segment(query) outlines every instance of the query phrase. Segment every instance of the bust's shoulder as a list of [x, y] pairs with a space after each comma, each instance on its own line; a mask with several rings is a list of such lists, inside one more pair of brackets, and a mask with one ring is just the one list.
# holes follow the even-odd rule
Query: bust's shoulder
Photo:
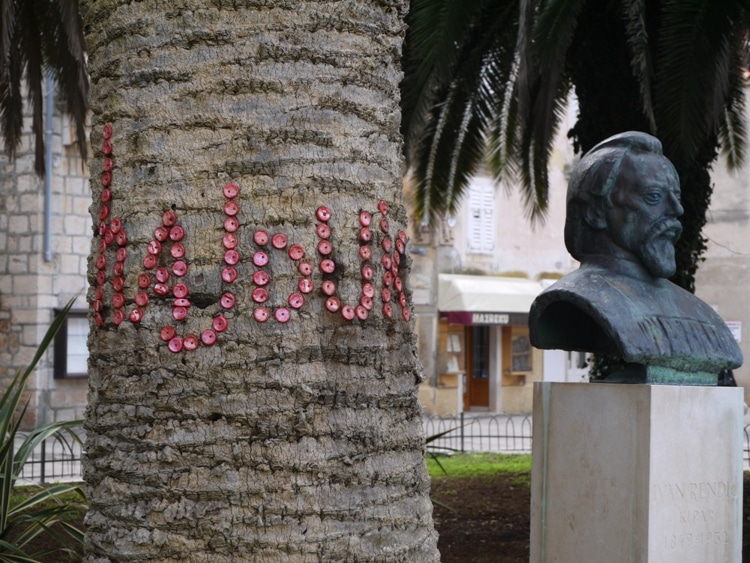
[[698, 366], [708, 373], [728, 365], [739, 366], [742, 362], [742, 355], [727, 326], [715, 310], [693, 294], [665, 279], [639, 277], [599, 267], [582, 267], [553, 284], [538, 296], [532, 305], [529, 317], [531, 343], [540, 348], [589, 351], [616, 355], [630, 362], [665, 365], [682, 369], [687, 366], [686, 357], [692, 367]]

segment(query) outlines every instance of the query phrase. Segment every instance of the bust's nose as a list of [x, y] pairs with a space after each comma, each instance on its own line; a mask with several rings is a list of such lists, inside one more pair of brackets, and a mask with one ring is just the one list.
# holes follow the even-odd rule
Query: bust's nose
[[679, 217], [683, 215], [684, 209], [680, 202], [679, 194], [672, 191], [670, 191], [668, 196], [667, 209], [667, 213], [671, 216], [675, 217]]

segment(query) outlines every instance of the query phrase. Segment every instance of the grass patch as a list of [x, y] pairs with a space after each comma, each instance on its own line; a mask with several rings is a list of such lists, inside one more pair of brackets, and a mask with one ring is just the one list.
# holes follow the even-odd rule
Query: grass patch
[[[48, 498], [36, 505], [37, 509], [46, 510], [53, 509], [61, 503], [68, 503], [72, 509], [61, 519], [66, 520], [74, 520], [82, 518], [85, 514], [87, 510], [87, 501], [82, 498], [80, 494], [74, 491], [69, 491], [56, 495], [56, 499]], [[11, 495], [11, 501], [14, 505], [19, 504], [27, 500], [39, 492], [54, 486], [54, 482], [45, 484], [16, 485]], [[83, 488], [84, 484], [81, 482], [76, 484]]]
[[439, 463], [430, 456], [427, 456], [427, 465], [430, 476], [434, 479], [464, 477], [474, 477], [489, 476], [501, 473], [515, 474], [528, 485], [531, 468], [531, 454], [525, 454], [472, 453], [463, 453], [447, 456], [439, 456]]

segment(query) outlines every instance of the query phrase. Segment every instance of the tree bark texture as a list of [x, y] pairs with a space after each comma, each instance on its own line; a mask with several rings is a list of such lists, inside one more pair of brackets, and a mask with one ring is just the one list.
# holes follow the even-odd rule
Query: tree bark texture
[[[409, 313], [408, 254], [394, 250], [408, 219], [402, 203], [398, 92], [405, 1], [143, 0], [80, 0], [90, 58], [93, 113], [92, 207], [95, 229], [89, 272], [92, 325], [85, 476], [92, 504], [86, 520], [86, 561], [434, 561], [438, 559], [416, 386], [421, 378]], [[369, 217], [372, 240], [363, 240], [361, 230]], [[357, 313], [351, 321], [343, 315], [346, 303]], [[260, 270], [271, 276], [267, 284], [255, 276]], [[225, 192], [226, 185], [237, 185], [240, 195]], [[360, 305], [374, 288], [369, 309]], [[303, 261], [312, 265], [313, 273], [302, 273]], [[305, 252], [293, 256], [293, 244]]]

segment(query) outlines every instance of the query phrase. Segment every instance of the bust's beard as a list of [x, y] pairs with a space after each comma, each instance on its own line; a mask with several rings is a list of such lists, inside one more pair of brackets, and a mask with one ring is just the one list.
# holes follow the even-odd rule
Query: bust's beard
[[640, 257], [644, 265], [651, 275], [657, 278], [670, 278], [676, 271], [676, 263], [674, 246], [672, 242], [662, 238], [650, 240], [640, 248]]
[[666, 220], [660, 222], [650, 230], [645, 242], [639, 249], [639, 257], [652, 276], [659, 278], [668, 278], [676, 273], [676, 261], [674, 245], [683, 230], [678, 220]]

